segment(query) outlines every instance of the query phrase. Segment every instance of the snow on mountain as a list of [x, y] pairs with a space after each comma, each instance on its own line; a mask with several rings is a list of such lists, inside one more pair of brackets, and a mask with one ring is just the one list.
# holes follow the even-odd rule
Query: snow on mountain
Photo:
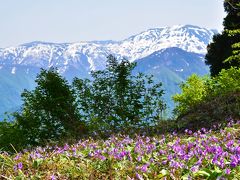
[[179, 91], [178, 84], [183, 81], [192, 73], [196, 73], [200, 75], [208, 73], [208, 69], [204, 62], [204, 56], [206, 52], [206, 47], [212, 39], [213, 34], [217, 31], [189, 25], [178, 25], [176, 26], [150, 29], [121, 41], [98, 41], [71, 43], [55, 43], [41, 42], [37, 41], [24, 44], [16, 47], [0, 48], [0, 122], [5, 111], [12, 112], [18, 110], [22, 103], [20, 96], [24, 89], [30, 90], [34, 88], [36, 75], [41, 68], [57, 67], [60, 72], [67, 80], [71, 80], [75, 77], [85, 78], [89, 78], [89, 71], [103, 69], [106, 63], [106, 58], [110, 53], [121, 58], [125, 57], [131, 61], [139, 62], [135, 69], [148, 74], [153, 74], [157, 80], [163, 82], [166, 92], [165, 97], [171, 109], [173, 108], [173, 103], [171, 100], [171, 96]]
[[145, 57], [159, 50], [171, 47], [177, 47], [189, 52], [204, 54], [206, 53], [206, 45], [210, 42], [215, 31], [190, 25], [176, 25], [178, 26], [149, 29], [148, 30], [121, 41], [94, 41], [90, 42], [68, 43], [56, 44], [58, 43], [34, 42], [25, 44], [15, 47], [11, 47], [0, 49], [0, 66], [9, 65], [17, 65], [39, 67], [47, 68], [53, 66], [58, 67], [61, 72], [65, 72], [70, 66], [77, 69], [84, 68], [89, 71], [105, 68], [106, 56], [110, 54], [114, 54], [118, 57], [125, 57], [132, 61]]
[[131, 37], [123, 41], [118, 45], [112, 46], [115, 48], [111, 51], [117, 50], [117, 53], [121, 54], [127, 57], [132, 60], [134, 60], [145, 57], [156, 51], [167, 48], [172, 47], [177, 47], [187, 51], [202, 54], [206, 54], [206, 48], [207, 44], [211, 41], [213, 34], [214, 36], [214, 31], [201, 28], [195, 26], [185, 25], [187, 26], [178, 25], [178, 26], [150, 29], [139, 34]]

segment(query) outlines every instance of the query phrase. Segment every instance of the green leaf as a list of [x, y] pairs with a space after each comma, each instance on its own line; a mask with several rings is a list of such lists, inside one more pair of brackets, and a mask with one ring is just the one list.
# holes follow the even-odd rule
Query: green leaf
[[159, 178], [161, 178], [169, 175], [169, 171], [165, 169], [163, 169], [161, 170], [159, 175], [156, 176]]
[[214, 172], [218, 173], [219, 174], [223, 173], [222, 172], [222, 171], [219, 167], [215, 166], [214, 168]]
[[211, 172], [210, 174], [209, 171], [204, 170], [200, 170], [198, 171], [193, 174], [195, 178], [196, 177], [198, 176], [205, 177], [210, 177], [211, 176]]
[[189, 173], [185, 174], [180, 178], [183, 180], [189, 180]]
[[37, 168], [36, 169], [43, 163], [43, 160], [41, 159], [37, 159], [35, 160], [34, 160], [33, 164], [33, 168]]

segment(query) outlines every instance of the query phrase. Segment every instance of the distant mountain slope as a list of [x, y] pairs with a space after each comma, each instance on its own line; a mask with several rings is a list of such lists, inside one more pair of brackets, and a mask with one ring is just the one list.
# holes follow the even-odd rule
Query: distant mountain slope
[[33, 89], [35, 85], [34, 81], [36, 74], [39, 70], [34, 68], [30, 68], [32, 69], [30, 70], [23, 67], [18, 67], [17, 65], [17, 70], [15, 69], [11, 66], [4, 66], [6, 67], [0, 69], [0, 117], [0, 121], [3, 117], [3, 113], [7, 111], [9, 112], [16, 111], [21, 103], [21, 94], [24, 89]]
[[[20, 105], [20, 94], [24, 88], [34, 88], [33, 80], [41, 67], [47, 69], [53, 66], [58, 68], [60, 73], [70, 80], [76, 76], [84, 78], [89, 76], [90, 70], [95, 70], [104, 69], [106, 62], [106, 55], [113, 54], [118, 57], [126, 57], [131, 61], [135, 61], [139, 62], [139, 69], [144, 66], [144, 72], [156, 75], [156, 78], [162, 80], [166, 88], [170, 86], [177, 87], [172, 85], [173, 83], [177, 84], [181, 81], [185, 80], [186, 77], [192, 73], [203, 74], [208, 72], [199, 69], [207, 69], [203, 62], [203, 58], [206, 51], [206, 46], [211, 40], [213, 35], [216, 31], [190, 25], [178, 26], [150, 29], [121, 41], [99, 41], [72, 43], [50, 43], [37, 41], [24, 44], [16, 47], [0, 48], [0, 114]], [[178, 90], [173, 88], [168, 93], [174, 93]], [[145, 66], [150, 68], [145, 68]]]
[[157, 51], [148, 56], [141, 59], [136, 60], [136, 61], [138, 65], [137, 70], [140, 71], [145, 71], [145, 70], [153, 72], [156, 71], [161, 71], [161, 68], [164, 67], [168, 68], [171, 71], [183, 79], [185, 79], [190, 75], [193, 73], [196, 73], [200, 75], [203, 75], [209, 72], [209, 68], [205, 65], [204, 60], [204, 55], [202, 54], [192, 53], [188, 52], [176, 47], [172, 47], [172, 48], [163, 49], [159, 51]]
[[173, 47], [174, 48], [169, 48], [158, 51], [144, 58], [137, 60], [137, 66], [134, 72], [142, 72], [146, 74], [152, 74], [157, 81], [161, 81], [165, 90], [165, 98], [168, 103], [168, 107], [172, 110], [174, 105], [171, 99], [172, 95], [180, 91], [179, 84], [184, 81], [185, 81], [187, 77], [194, 73], [201, 75], [205, 75], [209, 72], [209, 68], [205, 65], [204, 60], [204, 55], [195, 53], [191, 53], [183, 50], [179, 48]]

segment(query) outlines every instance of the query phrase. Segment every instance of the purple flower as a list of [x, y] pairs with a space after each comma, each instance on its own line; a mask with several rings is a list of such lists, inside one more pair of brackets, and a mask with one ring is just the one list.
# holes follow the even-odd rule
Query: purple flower
[[104, 161], [105, 159], [106, 161], [106, 157], [102, 155], [99, 155], [99, 158]]
[[17, 164], [17, 169], [21, 170], [23, 167], [23, 166], [22, 162], [21, 162]]
[[177, 133], [175, 131], [171, 134], [174, 136], [177, 136]]
[[56, 180], [56, 178], [54, 174], [50, 176], [51, 180]]
[[170, 167], [172, 167], [176, 169], [181, 168], [184, 166], [182, 163], [172, 160], [170, 162]]
[[159, 150], [159, 155], [163, 155], [167, 153], [166, 152], [165, 150]]
[[235, 141], [231, 140], [227, 143], [227, 147], [231, 147], [234, 143], [234, 142]]
[[231, 167], [235, 168], [237, 165], [238, 164], [237, 161], [233, 160], [232, 160], [230, 164]]
[[168, 161], [166, 160], [165, 160], [161, 162], [163, 163], [161, 164], [166, 165]]
[[142, 161], [142, 157], [140, 156], [138, 156], [137, 159], [139, 162]]
[[41, 158], [43, 156], [38, 152], [36, 152], [35, 155], [36, 158]]
[[140, 174], [136, 173], [136, 178], [139, 180], [144, 180], [142, 176]]
[[65, 151], [69, 149], [69, 145], [67, 143], [66, 145], [65, 143], [64, 148]]
[[144, 165], [140, 168], [142, 172], [147, 172], [149, 164], [146, 164]]
[[21, 156], [22, 155], [17, 154], [15, 158], [14, 159], [14, 160], [18, 160]]
[[234, 168], [238, 165], [238, 157], [233, 155], [232, 154], [231, 159], [230, 166]]
[[231, 172], [231, 170], [227, 168], [226, 171], [226, 173], [228, 176]]
[[208, 131], [204, 128], [201, 128], [201, 130], [204, 134], [205, 133]]
[[76, 150], [76, 147], [73, 147], [72, 150], [74, 152], [76, 152], [77, 148]]
[[148, 136], [146, 139], [146, 143], [149, 143], [150, 142], [150, 138]]
[[193, 166], [193, 168], [192, 166], [190, 170], [193, 172], [194, 172], [198, 171], [199, 167], [197, 166]]
[[126, 154], [127, 156], [127, 152], [125, 151], [122, 151], [122, 153], [121, 151], [119, 155], [122, 159]]
[[240, 146], [239, 146], [235, 148], [236, 154], [240, 154]]
[[128, 150], [127, 155], [128, 158], [131, 162], [133, 160], [130, 152]]
[[173, 158], [173, 156], [171, 154], [167, 156], [168, 161], [172, 160]]
[[200, 158], [196, 163], [196, 165], [200, 166], [202, 163], [202, 158]]

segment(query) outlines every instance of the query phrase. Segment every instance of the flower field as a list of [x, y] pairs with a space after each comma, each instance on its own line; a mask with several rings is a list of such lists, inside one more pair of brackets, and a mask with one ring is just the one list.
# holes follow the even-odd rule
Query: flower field
[[132, 137], [125, 135], [116, 135], [104, 140], [95, 140], [90, 138], [82, 140], [75, 144], [71, 145], [66, 144], [62, 147], [55, 146], [39, 147], [30, 151], [25, 150], [21, 152], [11, 155], [5, 152], [0, 153], [0, 171], [1, 179], [94, 179], [126, 179], [130, 180], [157, 179], [240, 179], [240, 122], [235, 123], [229, 122], [227, 127], [217, 131], [202, 129], [196, 132], [186, 129], [184, 134], [173, 133], [165, 135], [160, 135], [153, 137], [149, 137], [145, 135], [136, 135]]

